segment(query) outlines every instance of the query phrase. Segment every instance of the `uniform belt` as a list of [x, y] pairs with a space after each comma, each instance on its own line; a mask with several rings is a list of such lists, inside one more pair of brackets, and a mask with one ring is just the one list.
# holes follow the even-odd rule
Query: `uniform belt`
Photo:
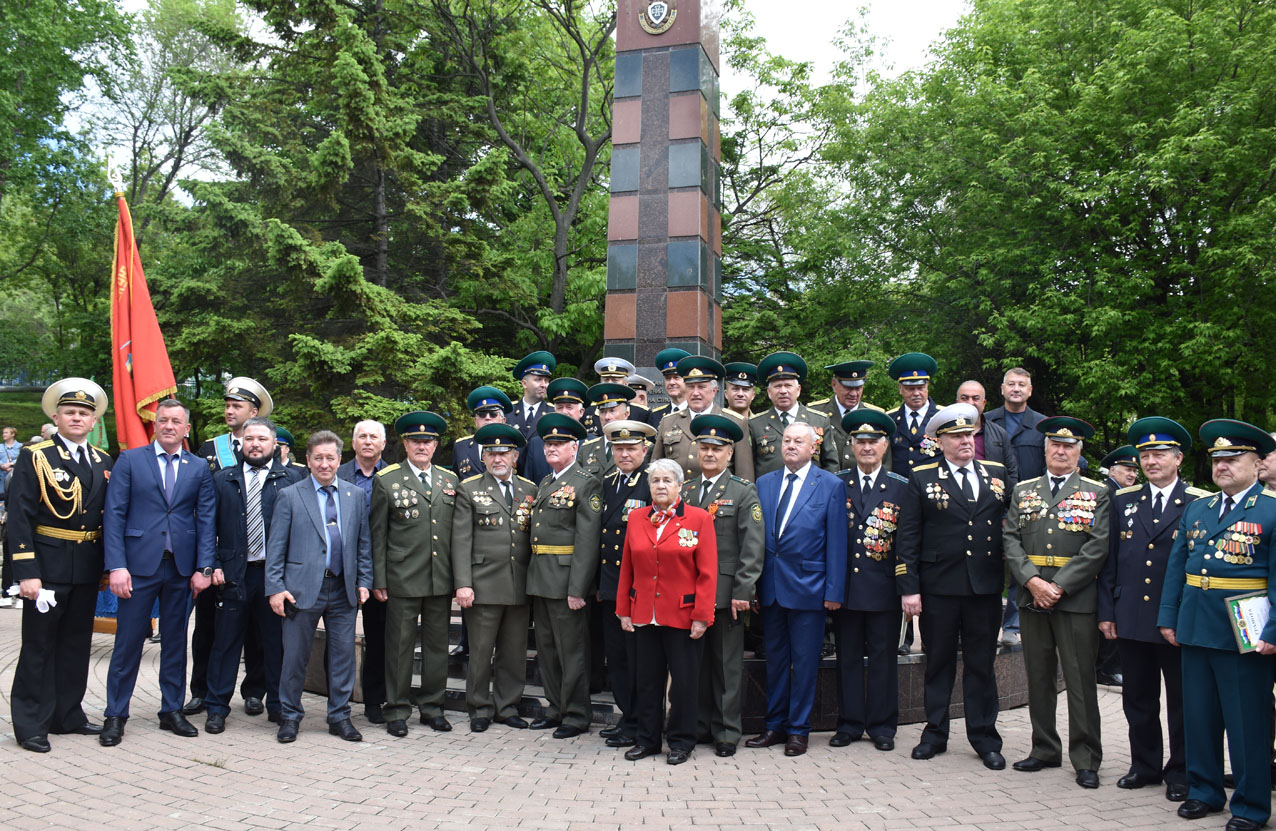
[[1071, 556], [1043, 555], [1028, 555], [1028, 558], [1031, 563], [1040, 567], [1061, 567], [1071, 560]]
[[539, 555], [570, 555], [574, 553], [574, 545], [532, 545], [532, 553]]
[[254, 567], [259, 567], [264, 568], [265, 564], [265, 560], [261, 559], [263, 560], [247, 561], [246, 565], [251, 568]]
[[35, 529], [35, 533], [45, 537], [78, 542], [95, 542], [102, 539], [102, 530], [88, 531], [73, 531], [49, 526], [37, 525]]
[[332, 570], [326, 568], [324, 574], [325, 578], [335, 578], [340, 579], [341, 575], [333, 572]]
[[1251, 590], [1266, 589], [1268, 585], [1267, 580], [1262, 578], [1236, 578], [1214, 577], [1192, 574], [1186, 574], [1186, 581], [1188, 585], [1206, 590], [1214, 589], [1231, 590]]

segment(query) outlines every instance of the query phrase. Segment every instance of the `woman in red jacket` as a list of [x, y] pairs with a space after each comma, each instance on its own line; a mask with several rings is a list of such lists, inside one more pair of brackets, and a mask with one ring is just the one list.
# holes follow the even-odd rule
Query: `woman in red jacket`
[[673, 766], [687, 761], [696, 741], [699, 675], [704, 646], [703, 635], [713, 620], [717, 573], [717, 548], [712, 517], [705, 510], [685, 504], [680, 497], [683, 474], [678, 462], [661, 458], [647, 469], [653, 505], [630, 512], [620, 571], [616, 609], [623, 630], [636, 633], [636, 688], [637, 743], [624, 757], [635, 761], [661, 752], [663, 702], [667, 681], [669, 689], [668, 736], [670, 749], [666, 760]]

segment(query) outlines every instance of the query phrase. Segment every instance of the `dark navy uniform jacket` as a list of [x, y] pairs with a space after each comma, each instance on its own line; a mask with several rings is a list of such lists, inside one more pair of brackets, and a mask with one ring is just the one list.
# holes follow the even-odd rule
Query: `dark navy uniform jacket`
[[908, 502], [908, 479], [884, 468], [878, 470], [874, 479], [872, 492], [867, 493], [862, 489], [863, 473], [856, 468], [842, 471], [836, 474], [846, 484], [846, 503], [848, 519], [848, 570], [847, 591], [844, 609], [875, 612], [900, 611], [900, 604], [896, 586], [897, 560], [895, 539], [901, 513]]

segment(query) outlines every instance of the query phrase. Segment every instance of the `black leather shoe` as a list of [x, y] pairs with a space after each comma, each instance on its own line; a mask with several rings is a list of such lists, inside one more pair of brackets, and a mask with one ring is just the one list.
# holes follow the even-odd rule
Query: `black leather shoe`
[[880, 751], [893, 751], [895, 747], [894, 739], [890, 737], [874, 737], [872, 741], [875, 748]]
[[1056, 768], [1061, 767], [1061, 762], [1057, 761], [1052, 763], [1044, 761], [1035, 757], [1030, 756], [1013, 764], [1012, 769], [1023, 772], [1038, 772], [1047, 768]]
[[73, 735], [100, 735], [103, 729], [102, 725], [87, 720], [86, 722], [72, 729], [64, 732]]
[[1139, 789], [1148, 786], [1161, 784], [1161, 777], [1133, 772], [1129, 772], [1118, 780], [1117, 787], [1123, 789]]
[[829, 739], [829, 746], [834, 747], [845, 747], [852, 743], [860, 740], [862, 736], [857, 736], [845, 731], [838, 731]]
[[897, 651], [898, 656], [902, 656], [901, 657], [909, 655], [911, 651], [910, 647], [906, 646], [900, 646]]
[[180, 710], [181, 714], [188, 716], [199, 714], [205, 710], [205, 702], [203, 697], [191, 697]]
[[560, 726], [553, 732], [553, 738], [558, 739], [566, 739], [573, 738], [587, 731], [581, 728], [565, 724]]
[[337, 722], [329, 724], [329, 734], [338, 736], [344, 740], [350, 742], [361, 742], [363, 738], [362, 734], [356, 729], [349, 718]]
[[527, 721], [518, 716], [511, 716], [506, 718], [496, 718], [492, 720], [498, 724], [502, 724], [508, 727], [516, 729], [528, 729], [529, 725]]
[[561, 725], [561, 721], [544, 717], [541, 717], [534, 720], [530, 725], [530, 729], [535, 730], [541, 730], [553, 728], [556, 728]]
[[1174, 802], [1183, 802], [1187, 797], [1189, 790], [1187, 783], [1166, 783], [1166, 800]]
[[1225, 789], [1234, 789], [1236, 785], [1235, 775], [1229, 772], [1224, 774], [1223, 783]]
[[911, 753], [912, 758], [916, 760], [928, 760], [939, 754], [946, 752], [946, 747], [940, 747], [923, 741], [914, 748]]
[[489, 727], [491, 723], [491, 719], [483, 717], [481, 717], [470, 720], [470, 732], [477, 733], [485, 732]]
[[265, 708], [261, 698], [253, 697], [249, 697], [244, 700], [244, 711], [247, 715], [254, 716], [262, 714]]
[[622, 734], [612, 736], [606, 739], [605, 746], [615, 748], [628, 747], [633, 747], [636, 743], [636, 738]]
[[125, 725], [125, 720], [121, 717], [105, 717], [102, 731], [99, 735], [99, 742], [102, 746], [109, 747], [118, 745], [122, 741]]
[[617, 736], [622, 735], [622, 731], [618, 724], [601, 729], [598, 734], [602, 739], [608, 739]]
[[1096, 673], [1096, 682], [1103, 685], [1120, 687], [1123, 686], [1123, 675], [1120, 673]]
[[753, 748], [764, 748], [785, 743], [788, 738], [787, 734], [783, 732], [768, 729], [761, 734], [745, 741], [746, 747]]
[[1003, 770], [1006, 766], [1006, 762], [1004, 757], [1000, 752], [994, 751], [987, 751], [989, 752], [977, 753], [977, 754], [987, 769], [996, 771]]
[[1087, 769], [1077, 770], [1075, 780], [1077, 785], [1084, 788], [1091, 789], [1095, 789], [1099, 787], [1099, 778], [1096, 771]]
[[449, 650], [449, 657], [467, 657], [469, 653], [467, 647], [460, 644], [458, 644]]
[[631, 761], [637, 761], [647, 757], [656, 755], [660, 753], [660, 749], [641, 746], [636, 746], [628, 750], [624, 755], [625, 759]]
[[672, 765], [678, 765], [686, 762], [689, 758], [690, 753], [686, 750], [676, 749], [671, 749], [667, 755], [667, 764]]
[[1225, 831], [1256, 831], [1261, 828], [1263, 824], [1256, 821], [1236, 816], [1233, 816], [1227, 823], [1225, 827]]
[[51, 751], [51, 746], [46, 736], [33, 736], [20, 741], [20, 746], [29, 751], [39, 753], [47, 753]]
[[716, 756], [721, 757], [730, 757], [735, 755], [737, 747], [737, 744], [726, 742], [719, 742], [715, 744], [714, 751]]
[[389, 735], [396, 737], [405, 737], [408, 733], [407, 720], [399, 719], [389, 721], [386, 725], [386, 730]]
[[1177, 809], [1177, 813], [1181, 818], [1190, 819], [1200, 819], [1210, 814], [1219, 812], [1222, 808], [1215, 808], [1200, 800], [1196, 799], [1188, 799]]
[[191, 724], [181, 712], [172, 712], [159, 714], [159, 729], [170, 731], [179, 736], [186, 737], [196, 737], [199, 733], [198, 729]]
[[299, 725], [299, 721], [295, 719], [282, 718], [277, 733], [277, 741], [281, 743], [290, 743], [295, 741], [297, 737]]
[[382, 706], [378, 704], [365, 704], [365, 708], [364, 713], [369, 722], [373, 724], [384, 724], [386, 721], [383, 714]]
[[224, 732], [225, 728], [225, 716], [219, 713], [209, 713], [206, 718], [205, 727], [205, 732], [212, 734], [220, 734]]
[[803, 755], [807, 752], [809, 740], [808, 735], [790, 735], [786, 743], [784, 752], [786, 756], [793, 757]]
[[421, 724], [428, 726], [434, 730], [440, 732], [450, 732], [453, 728], [449, 721], [444, 716], [429, 717], [421, 716], [420, 719]]

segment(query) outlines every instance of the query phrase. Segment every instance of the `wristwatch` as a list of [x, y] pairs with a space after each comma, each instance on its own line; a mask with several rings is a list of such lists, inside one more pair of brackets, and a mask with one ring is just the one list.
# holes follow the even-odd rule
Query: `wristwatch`
[[198, 570], [198, 573], [207, 578], [211, 578], [214, 572], [214, 569], [210, 567], [203, 568], [205, 569]]

